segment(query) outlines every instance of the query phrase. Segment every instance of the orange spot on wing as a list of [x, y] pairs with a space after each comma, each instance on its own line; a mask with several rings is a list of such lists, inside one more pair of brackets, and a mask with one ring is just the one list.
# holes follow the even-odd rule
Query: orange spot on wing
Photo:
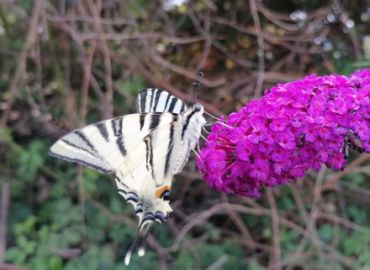
[[166, 191], [171, 189], [170, 188], [168, 185], [164, 185], [166, 186], [163, 186], [159, 188], [155, 191], [155, 195], [157, 198], [161, 198], [162, 194]]

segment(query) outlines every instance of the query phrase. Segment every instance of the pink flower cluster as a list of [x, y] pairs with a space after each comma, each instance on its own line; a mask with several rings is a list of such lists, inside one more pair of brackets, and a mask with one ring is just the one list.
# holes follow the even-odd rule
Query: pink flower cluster
[[301, 80], [275, 86], [261, 98], [250, 102], [238, 112], [230, 114], [227, 121], [215, 123], [197, 160], [197, 164], [203, 176], [210, 185], [220, 191], [252, 197], [260, 197], [260, 187], [265, 186], [271, 187], [285, 183], [304, 176], [308, 169], [319, 170], [322, 164], [334, 169], [341, 169], [347, 164], [344, 152], [345, 147], [360, 148], [366, 152], [370, 152], [370, 70], [359, 70], [348, 77], [339, 75], [320, 76], [310, 75]]

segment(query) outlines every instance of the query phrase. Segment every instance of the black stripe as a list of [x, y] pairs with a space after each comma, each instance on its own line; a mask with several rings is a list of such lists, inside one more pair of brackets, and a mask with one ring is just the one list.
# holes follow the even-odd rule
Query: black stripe
[[97, 151], [94, 146], [86, 136], [81, 130], [78, 130], [73, 133], [75, 134], [85, 142], [91, 149], [92, 150], [96, 153], [97, 153]]
[[111, 123], [114, 135], [117, 137], [116, 142], [116, 143], [121, 154], [124, 156], [127, 154], [127, 151], [124, 144], [124, 140], [122, 132], [122, 126], [123, 118], [121, 117], [113, 119], [112, 119]]
[[152, 108], [154, 96], [153, 95], [154, 91], [152, 90], [151, 89], [152, 96], [151, 94], [150, 100], [150, 104], [149, 111], [152, 111]]
[[152, 131], [156, 128], [157, 128], [160, 122], [161, 114], [156, 113], [152, 113], [154, 114], [151, 114], [150, 124], [149, 127], [150, 131]]
[[143, 223], [148, 220], [153, 221], [155, 219], [155, 215], [153, 213], [149, 212], [150, 213], [146, 213], [144, 216], [142, 223]]
[[132, 195], [137, 198], [138, 198], [138, 196], [136, 192], [131, 191], [126, 194], [128, 195]]
[[125, 156], [127, 153], [127, 151], [124, 144], [123, 136], [121, 136], [116, 139], [116, 143], [120, 152], [123, 155], [121, 156]]
[[181, 139], [185, 138], [184, 137], [185, 132], [187, 128], [191, 118], [196, 112], [194, 109], [187, 117], [184, 125], [182, 131], [181, 135]]
[[150, 135], [150, 139], [149, 144], [147, 148], [148, 160], [149, 165], [151, 169], [152, 178], [155, 179], [154, 171], [153, 158], [153, 151], [152, 147], [153, 147], [152, 143], [152, 139]]
[[[118, 182], [126, 188], [128, 189], [129, 188], [128, 185], [127, 185], [122, 181], [121, 181], [119, 177], [116, 176], [115, 179], [116, 182]], [[126, 191], [125, 192], [126, 194]]]
[[127, 198], [126, 201], [129, 202], [129, 201], [138, 202], [138, 199], [133, 197], [129, 197], [131, 198]]
[[145, 117], [147, 115], [143, 114], [140, 114], [139, 120], [140, 118], [139, 122], [140, 120], [140, 129], [141, 131], [144, 125]]
[[181, 107], [180, 112], [183, 112], [185, 109], [185, 105], [182, 101], [182, 103]]
[[168, 111], [166, 109], [170, 98], [171, 96], [169, 93], [165, 92], [167, 95], [167, 97], [163, 111], [166, 112], [164, 111]]
[[145, 137], [144, 141], [146, 148], [146, 167], [149, 172], [149, 151], [150, 153], [149, 142], [150, 138], [148, 136], [146, 137]]
[[106, 124], [103, 122], [101, 122], [95, 125], [96, 127], [99, 131], [102, 136], [105, 140], [107, 143], [109, 140], [109, 136], [108, 131], [106, 127]]
[[152, 145], [153, 140], [153, 136], [154, 132], [153, 131], [159, 126], [160, 122], [161, 114], [152, 114], [151, 116], [149, 129], [150, 129], [151, 132], [149, 136], [150, 139], [149, 144], [149, 164], [151, 168], [152, 178], [155, 179], [154, 167], [153, 162], [153, 143]]
[[138, 202], [139, 197], [138, 196], [135, 192], [127, 192], [126, 196], [125, 198], [127, 202], [131, 201], [136, 202]]
[[156, 94], [154, 107], [153, 110], [155, 112], [157, 108], [160, 96], [162, 93], [163, 92], [159, 89], [158, 89]]
[[140, 204], [139, 203], [136, 207], [135, 212], [135, 214], [142, 213], [143, 211], [143, 206]]
[[96, 165], [90, 163], [85, 161], [86, 160], [82, 160], [75, 158], [71, 158], [54, 153], [50, 151], [49, 154], [58, 158], [65, 160], [69, 162], [73, 162], [87, 166], [97, 170], [98, 171], [104, 173], [112, 173], [112, 170], [108, 170], [104, 168], [96, 166]]
[[119, 189], [117, 190], [125, 195], [127, 195], [127, 191], [123, 189], [117, 188]]
[[165, 214], [161, 211], [156, 211], [155, 214], [155, 218], [159, 220], [160, 222], [164, 222], [166, 219], [166, 218]]
[[115, 136], [117, 137], [122, 135], [122, 124], [123, 118], [121, 117], [116, 118], [111, 120], [111, 125]]
[[178, 100], [177, 98], [173, 97], [172, 101], [171, 102], [168, 110], [169, 112], [173, 112], [173, 111]]
[[141, 92], [140, 95], [140, 110], [138, 111], [143, 112], [145, 111], [145, 105], [146, 101], [147, 91], [143, 90], [142, 94]]
[[66, 140], [67, 139], [61, 139], [61, 141], [62, 141], [68, 145], [80, 150], [84, 151], [85, 152], [94, 157], [96, 157], [100, 159], [100, 158], [96, 156], [96, 153], [92, 152], [87, 149], [75, 144], [71, 142]]
[[173, 117], [170, 128], [169, 142], [168, 146], [168, 150], [166, 156], [165, 166], [164, 171], [164, 175], [166, 176], [168, 172], [169, 168], [169, 164], [173, 148], [174, 129], [175, 122], [176, 122], [178, 118], [177, 115], [173, 115]]

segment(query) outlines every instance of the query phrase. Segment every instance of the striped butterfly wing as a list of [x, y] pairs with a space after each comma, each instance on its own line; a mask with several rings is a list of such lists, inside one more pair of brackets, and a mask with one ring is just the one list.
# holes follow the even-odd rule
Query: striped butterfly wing
[[[50, 148], [49, 153], [53, 156], [60, 158], [64, 160], [81, 164], [97, 170], [104, 173], [115, 173], [122, 163], [127, 162], [134, 156], [138, 155], [137, 159], [145, 160], [146, 154], [146, 150], [139, 147], [145, 145], [145, 138], [156, 130], [161, 128], [168, 129], [172, 120], [172, 114], [132, 114], [115, 118], [90, 125], [80, 129], [75, 130], [67, 134], [60, 139]], [[140, 148], [140, 151], [136, 150]]]
[[183, 101], [172, 95], [166, 91], [159, 89], [153, 88], [149, 88], [141, 91], [138, 95], [136, 102], [137, 111], [140, 113], [161, 112], [169, 112], [178, 114], [183, 112], [187, 110], [187, 107]]
[[148, 222], [157, 221], [162, 222], [166, 220], [168, 214], [172, 211], [168, 201], [162, 198], [163, 193], [170, 190], [173, 172], [170, 162], [171, 153], [175, 143], [175, 136], [181, 132], [181, 123], [177, 114], [167, 113], [149, 113], [145, 114], [133, 114], [108, 120], [73, 131], [59, 139], [50, 149], [50, 154], [59, 158], [84, 165], [105, 173], [114, 173], [118, 190], [125, 200], [133, 205], [135, 212], [139, 217], [139, 227]]
[[120, 163], [116, 175], [122, 183], [131, 183], [131, 188], [139, 192], [144, 189], [143, 184], [153, 183], [155, 187], [159, 187], [165, 184], [168, 174], [169, 161], [165, 159], [174, 143], [173, 137], [178, 119], [178, 115], [170, 113], [150, 113], [146, 114], [140, 114], [145, 116], [142, 119], [142, 130], [150, 130], [150, 132], [145, 132], [140, 142], [133, 143], [132, 147], [130, 148], [127, 156]]
[[[173, 175], [181, 171], [189, 156], [189, 152], [194, 148], [199, 138], [201, 127], [205, 122], [203, 115], [203, 108], [200, 104], [179, 114], [171, 113], [160, 113], [157, 121], [144, 121], [144, 126], [157, 125], [158, 121], [162, 123], [162, 117], [169, 115], [171, 119], [168, 121], [168, 125], [159, 128], [144, 138], [144, 144], [140, 145], [145, 148], [146, 155], [144, 163], [142, 158], [134, 153], [130, 157], [130, 162], [122, 164], [116, 175], [116, 181], [119, 192], [127, 201], [133, 205], [135, 209], [135, 213], [139, 218], [139, 226], [137, 239], [126, 254], [125, 261], [125, 265], [129, 264], [132, 252], [137, 249], [140, 257], [145, 253], [143, 247], [150, 224], [155, 221], [162, 222], [166, 221], [168, 214], [172, 212], [169, 202], [169, 198], [162, 197], [163, 194], [169, 193], [171, 188]], [[140, 152], [141, 150], [137, 148], [134, 150]], [[133, 188], [128, 193], [129, 187]], [[135, 172], [130, 175], [130, 171]]]
[[157, 89], [148, 89], [138, 95], [138, 110], [142, 113], [123, 116], [100, 122], [71, 132], [59, 139], [49, 150], [50, 154], [65, 160], [78, 163], [95, 169], [104, 173], [113, 173], [116, 177], [117, 188], [125, 200], [133, 205], [135, 209], [135, 213], [139, 218], [139, 234], [138, 239], [127, 254], [125, 262], [128, 264], [131, 254], [136, 244], [140, 247], [151, 222], [156, 221], [163, 222], [172, 210], [167, 199], [161, 196], [170, 190], [173, 175], [179, 172], [187, 160], [190, 151], [195, 147], [200, 135], [200, 128], [205, 122], [203, 115], [203, 109], [201, 105], [188, 109], [182, 101], [164, 91]]

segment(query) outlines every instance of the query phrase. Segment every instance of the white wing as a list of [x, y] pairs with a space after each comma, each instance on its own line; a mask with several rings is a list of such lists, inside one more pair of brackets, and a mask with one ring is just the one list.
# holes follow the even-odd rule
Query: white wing
[[132, 114], [100, 122], [96, 124], [92, 124], [86, 127], [72, 131], [61, 138], [50, 148], [49, 153], [52, 155], [65, 160], [78, 163], [95, 169], [104, 173], [115, 173], [119, 167], [125, 160], [134, 156], [144, 161], [146, 156], [145, 149], [139, 146], [145, 145], [144, 139], [150, 134], [159, 129], [168, 129], [173, 118], [173, 115], [169, 113], [161, 114], [150, 113], [152, 114]]
[[181, 114], [161, 113], [133, 114], [108, 120], [73, 131], [58, 140], [50, 149], [50, 154], [65, 160], [74, 162], [91, 167], [105, 173], [115, 173], [117, 186], [121, 195], [135, 207], [135, 212], [140, 218], [140, 222], [157, 220], [163, 223], [171, 209], [167, 201], [157, 195], [165, 186], [170, 189], [173, 175], [179, 172], [187, 160], [190, 151], [198, 140], [203, 119], [199, 111], [192, 109]]
[[179, 114], [185, 111], [187, 108], [184, 102], [166, 91], [159, 89], [153, 88], [149, 88], [141, 91], [138, 95], [136, 102], [137, 111], [140, 113], [161, 112], [169, 112]]

